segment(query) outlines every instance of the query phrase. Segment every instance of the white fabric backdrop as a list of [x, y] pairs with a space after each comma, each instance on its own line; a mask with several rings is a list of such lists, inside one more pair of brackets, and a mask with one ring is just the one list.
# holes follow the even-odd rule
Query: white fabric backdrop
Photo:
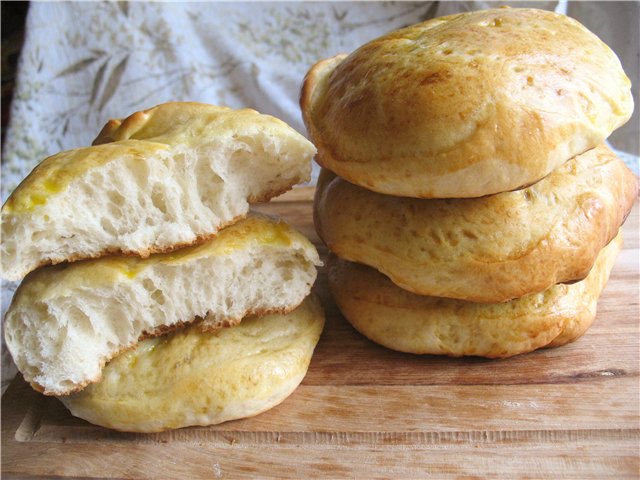
[[[31, 2], [2, 162], [2, 201], [40, 160], [59, 151], [89, 145], [106, 121], [170, 100], [199, 101], [239, 108], [248, 107], [279, 117], [301, 132], [305, 132], [298, 106], [299, 86], [309, 67], [318, 60], [342, 52], [350, 52], [360, 45], [386, 32], [444, 14], [508, 4], [559, 10], [577, 18], [594, 31], [618, 53], [637, 88], [638, 78], [638, 2], [338, 2], [296, 3], [292, 2], [232, 3], [61, 2], [51, 3]], [[612, 137], [615, 147], [638, 155], [638, 114], [631, 122]], [[3, 342], [2, 357], [2, 391], [14, 373]], [[3, 317], [16, 285], [4, 283], [2, 289], [2, 313]], [[637, 172], [637, 156], [624, 157]]]

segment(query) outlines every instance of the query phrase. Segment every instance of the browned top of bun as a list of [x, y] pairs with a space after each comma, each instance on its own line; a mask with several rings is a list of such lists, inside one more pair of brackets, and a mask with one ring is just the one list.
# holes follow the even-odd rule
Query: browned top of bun
[[381, 193], [424, 198], [476, 197], [511, 190], [537, 181], [570, 158], [600, 144], [613, 130], [628, 121], [634, 107], [629, 82], [615, 53], [576, 20], [551, 12], [533, 9], [493, 9], [442, 17], [405, 28], [367, 43], [348, 56], [342, 55], [318, 62], [307, 74], [300, 99], [305, 123], [319, 151], [318, 162], [353, 183]]

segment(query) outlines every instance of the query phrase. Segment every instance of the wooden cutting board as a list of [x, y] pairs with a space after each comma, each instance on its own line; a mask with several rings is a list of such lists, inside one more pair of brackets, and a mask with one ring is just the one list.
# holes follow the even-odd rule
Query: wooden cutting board
[[[323, 271], [315, 287], [324, 300], [327, 317], [326, 327], [305, 380], [295, 393], [279, 406], [256, 417], [205, 428], [190, 428], [150, 435], [119, 433], [96, 427], [71, 416], [56, 399], [37, 394], [18, 377], [2, 398], [2, 478], [23, 477], [130, 478], [168, 479], [257, 477], [300, 478], [358, 477], [363, 478], [598, 478], [637, 478], [640, 474], [640, 404], [639, 371], [640, 347], [638, 206], [625, 224], [626, 242], [600, 303], [598, 317], [592, 328], [578, 341], [562, 348], [540, 351], [505, 360], [456, 359], [404, 354], [384, 349], [359, 336], [341, 316], [329, 295]], [[325, 251], [312, 227], [311, 188], [302, 188], [255, 209], [284, 216]]]

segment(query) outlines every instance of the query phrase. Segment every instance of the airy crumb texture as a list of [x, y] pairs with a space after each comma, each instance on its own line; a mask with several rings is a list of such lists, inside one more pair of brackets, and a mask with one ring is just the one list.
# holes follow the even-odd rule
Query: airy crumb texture
[[103, 364], [119, 353], [135, 345], [141, 338], [161, 334], [201, 318], [202, 328], [212, 330], [236, 324], [247, 315], [291, 311], [308, 295], [317, 275], [315, 266], [320, 264], [316, 249], [307, 239], [283, 222], [256, 215], [251, 216], [221, 231], [217, 237], [200, 245], [165, 254], [153, 255], [146, 259], [131, 257], [110, 257], [42, 268], [28, 275], [17, 290], [5, 319], [5, 336], [8, 347], [19, 370], [35, 388], [49, 395], [64, 395], [81, 389], [88, 384], [99, 380]]
[[194, 425], [210, 425], [255, 415], [273, 407], [281, 402], [295, 390], [304, 377], [324, 325], [324, 314], [317, 298], [312, 294], [297, 309], [288, 314], [246, 318], [236, 327], [220, 330], [214, 333], [202, 332], [196, 324], [168, 335], [142, 341], [133, 349], [118, 356], [105, 366], [102, 380], [78, 393], [61, 399], [74, 415], [99, 425], [123, 431], [154, 432]]
[[493, 304], [481, 304], [463, 301], [416, 295], [401, 289], [381, 274], [371, 268], [348, 262], [332, 255], [329, 260], [329, 285], [339, 307], [349, 322], [360, 332], [371, 340], [388, 348], [410, 353], [501, 358], [532, 351], [539, 348], [564, 345], [578, 338], [589, 328], [595, 317], [598, 298], [607, 281], [622, 243], [622, 237], [620, 233], [600, 254], [594, 267], [586, 279], [570, 285], [558, 284], [545, 291], [505, 303]]
[[535, 182], [572, 157], [594, 147], [630, 118], [633, 108], [631, 84], [615, 54], [593, 34], [572, 18], [542, 10], [513, 8], [478, 11], [438, 18], [399, 30], [365, 44], [350, 55], [340, 55], [317, 63], [307, 74], [301, 94], [301, 106], [305, 123], [318, 150], [317, 162], [352, 183], [385, 194], [423, 198], [467, 198], [507, 191]]
[[599, 252], [616, 235], [638, 195], [637, 177], [607, 148], [602, 146], [574, 158], [537, 183], [524, 189], [473, 199], [417, 199], [379, 194], [353, 185], [323, 169], [316, 190], [314, 218], [318, 234], [332, 251], [342, 258], [374, 267], [389, 277], [399, 286], [417, 294], [489, 303], [502, 302], [547, 289], [557, 283], [582, 279], [588, 274]]
[[18, 280], [39, 266], [102, 256], [111, 252], [146, 256], [202, 241], [249, 212], [249, 202], [265, 201], [308, 179], [315, 147], [303, 137], [278, 119], [249, 110], [236, 110], [195, 103], [171, 103], [161, 105], [145, 112], [138, 112], [127, 119], [110, 121], [97, 140], [100, 145], [62, 152], [46, 159], [21, 183], [2, 208], [2, 241], [1, 250], [3, 279]]

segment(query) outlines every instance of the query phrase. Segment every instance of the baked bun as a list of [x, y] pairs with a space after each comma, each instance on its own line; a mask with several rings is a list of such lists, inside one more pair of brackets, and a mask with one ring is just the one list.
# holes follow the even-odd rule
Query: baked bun
[[321, 172], [316, 194], [314, 218], [318, 234], [333, 252], [342, 258], [372, 266], [391, 278], [398, 286], [417, 294], [453, 298], [478, 302], [497, 303], [544, 290], [555, 284], [584, 278], [591, 268], [599, 252], [617, 233], [637, 197], [638, 187], [636, 176], [607, 147], [601, 146], [574, 158], [537, 183], [524, 189], [473, 199], [417, 199], [379, 194], [353, 185], [325, 170]]
[[585, 280], [570, 285], [564, 284], [556, 285], [545, 291], [505, 303], [483, 304], [433, 297], [416, 295], [399, 288], [383, 275], [370, 268], [331, 256], [328, 263], [329, 285], [339, 308], [350, 323], [361, 333], [373, 341], [391, 349], [412, 353], [457, 356], [507, 357], [545, 347], [558, 346], [571, 342], [583, 334], [595, 318], [597, 300], [607, 280], [622, 242], [621, 233], [600, 254], [594, 267]]
[[350, 182], [381, 193], [422, 198], [448, 198], [475, 197], [507, 191], [532, 184], [569, 159], [603, 142], [608, 135], [630, 118], [633, 107], [630, 84], [615, 53], [576, 20], [543, 10], [504, 8], [464, 13], [431, 20], [393, 32], [364, 45], [348, 56], [342, 55], [318, 62], [306, 75], [301, 95], [301, 106], [307, 130], [318, 149], [317, 162]]
[[133, 346], [143, 337], [161, 334], [202, 317], [201, 328], [210, 330], [236, 324], [247, 315], [291, 311], [307, 296], [316, 277], [316, 266], [320, 263], [316, 249], [307, 239], [283, 222], [252, 215], [223, 230], [212, 240], [171, 253], [153, 255], [146, 259], [131, 257], [110, 257], [42, 268], [28, 275], [17, 290], [5, 319], [5, 336], [7, 345], [18, 368], [34, 388], [50, 395], [67, 395], [99, 380], [104, 364], [119, 353]]
[[315, 346], [320, 336], [324, 322], [324, 314], [317, 298], [310, 296], [295, 310], [288, 314], [248, 318], [236, 327], [223, 329], [213, 333], [203, 332], [197, 324], [167, 335], [142, 341], [133, 349], [118, 356], [105, 366], [102, 380], [78, 393], [61, 399], [74, 415], [102, 426], [123, 431], [152, 432], [194, 425], [209, 425], [258, 414], [280, 403], [295, 390], [305, 375]]
[[247, 214], [250, 202], [264, 201], [289, 189], [295, 184], [309, 179], [311, 159], [316, 148], [301, 135], [278, 119], [248, 109], [237, 110], [196, 103], [167, 103], [143, 112], [138, 112], [123, 120], [112, 120], [105, 127], [95, 143], [114, 142], [63, 152], [48, 158], [35, 168], [13, 193], [2, 208], [2, 270], [4, 279], [17, 280], [39, 266], [102, 256], [109, 253], [133, 254], [141, 257], [200, 242]]

